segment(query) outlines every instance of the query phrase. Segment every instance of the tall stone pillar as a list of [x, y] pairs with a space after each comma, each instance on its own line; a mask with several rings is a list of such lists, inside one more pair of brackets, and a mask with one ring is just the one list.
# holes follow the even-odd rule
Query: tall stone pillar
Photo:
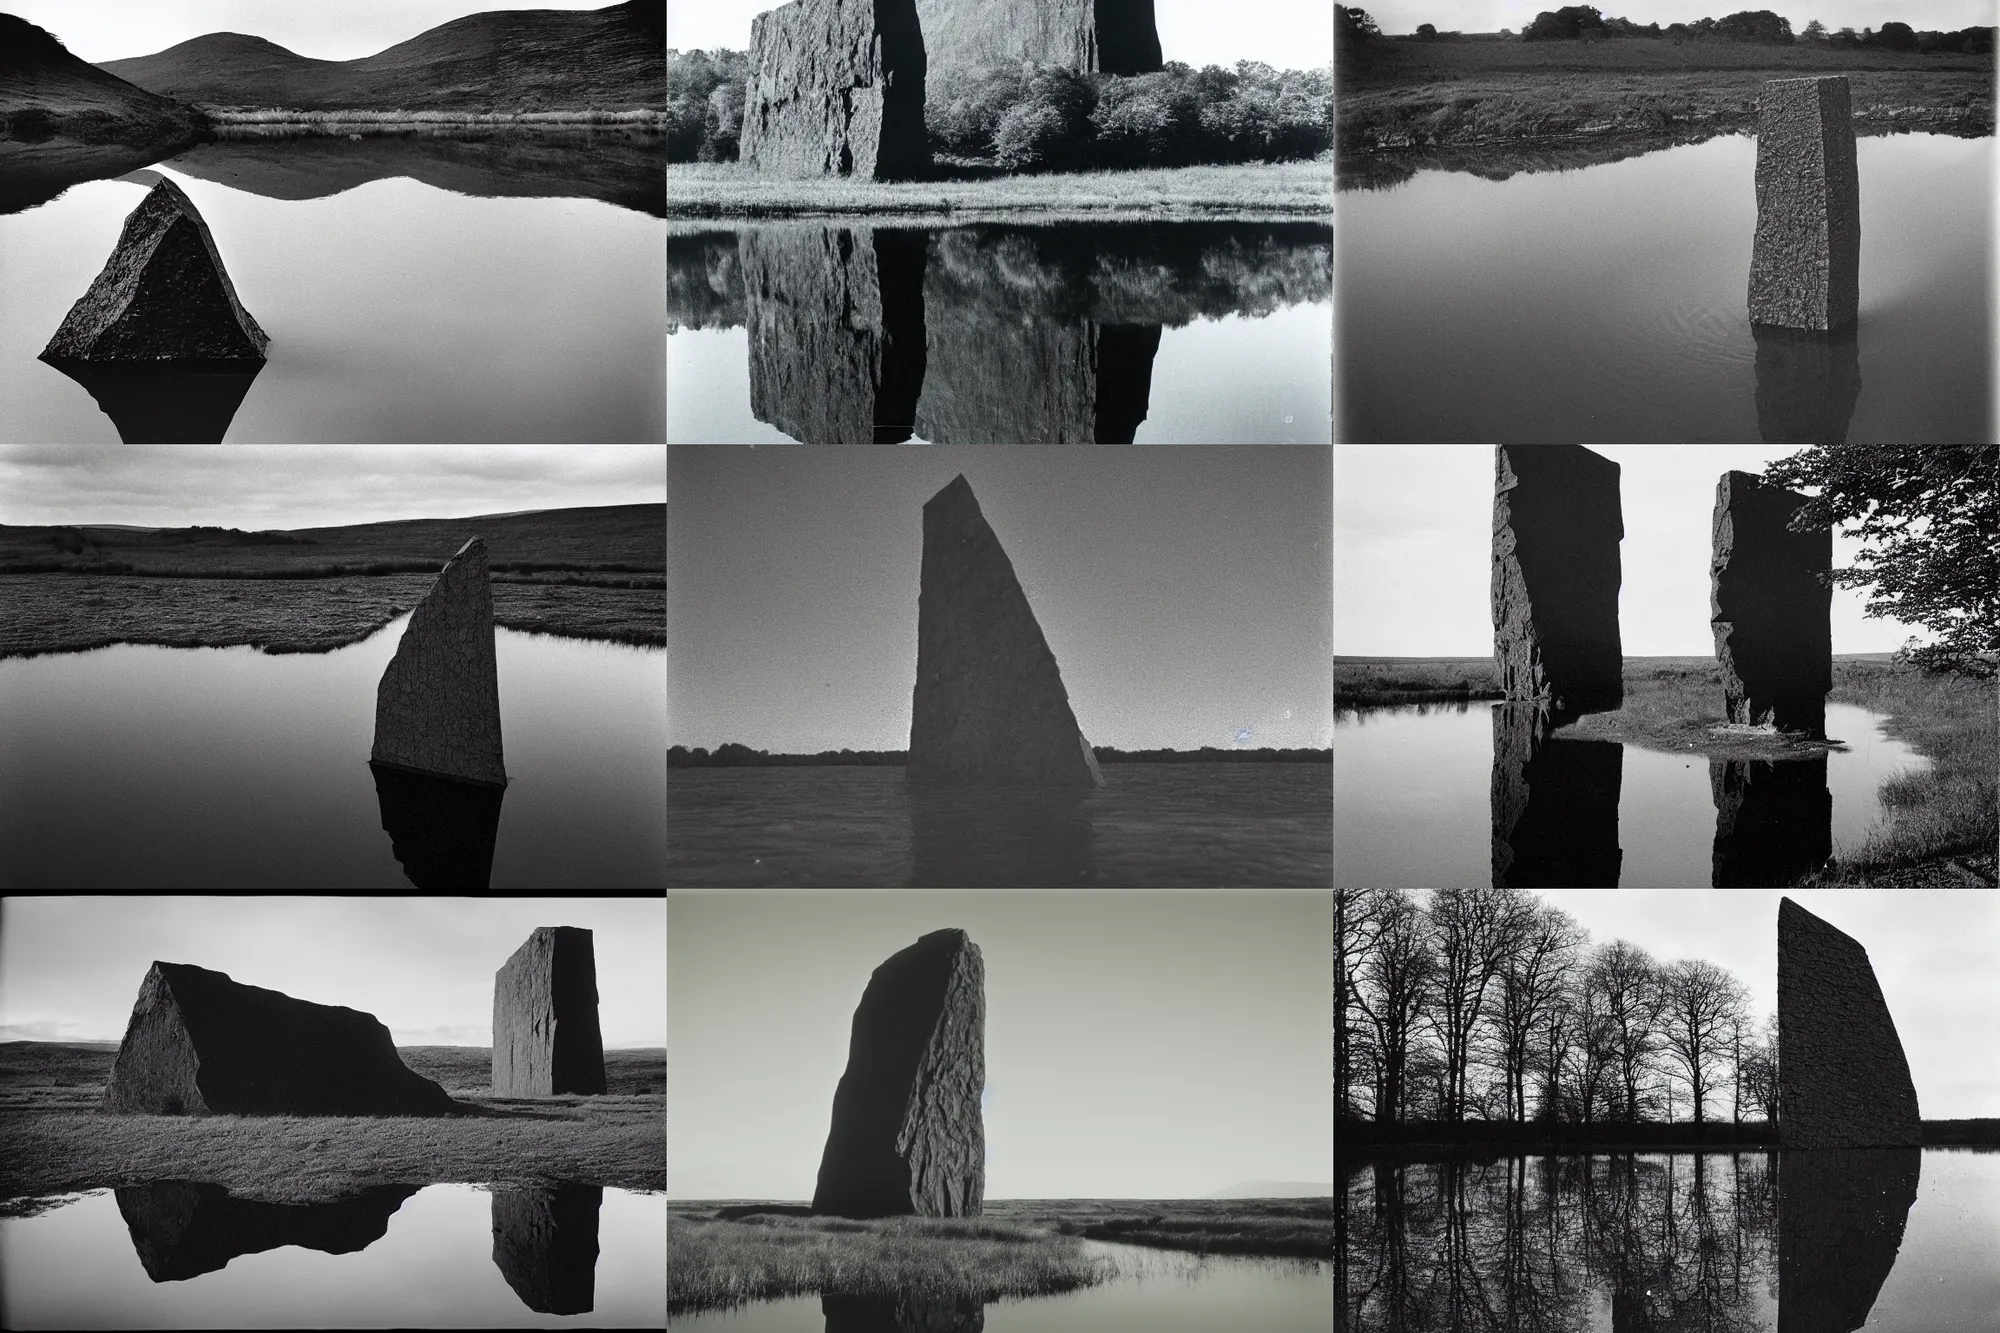
[[1622, 703], [1622, 654], [1618, 620], [1622, 526], [1618, 465], [1581, 446], [1568, 445], [1497, 446], [1493, 520], [1491, 598], [1496, 654], [1505, 694], [1511, 700], [1541, 700], [1558, 723], [1578, 713], [1614, 709]]
[[1766, 80], [1760, 102], [1756, 188], [1758, 212], [1749, 289], [1750, 322], [1814, 331], [1851, 327], [1857, 320], [1859, 242], [1858, 165], [1846, 76]]
[[1713, 516], [1712, 629], [1731, 722], [1824, 735], [1824, 703], [1831, 686], [1830, 587], [1818, 581], [1831, 567], [1831, 529], [1794, 532], [1787, 525], [1807, 498], [1743, 472], [1730, 470], [1720, 478]]
[[1031, 60], [1084, 72], [1131, 76], [1161, 70], [1163, 52], [1157, 29], [1154, 0], [915, 0], [931, 62], [941, 64], [991, 65]]
[[1922, 1146], [1922, 1132], [1917, 1099], [1904, 1050], [1865, 949], [1856, 940], [1786, 898], [1781, 901], [1778, 920], [1778, 996], [1781, 1139], [1785, 1148], [1854, 1148]]
[[414, 608], [395, 653], [379, 682], [371, 763], [458, 781], [504, 786], [507, 780], [504, 766], [488, 556], [484, 539], [473, 537], [446, 563], [432, 587]]
[[741, 161], [760, 172], [795, 177], [836, 175], [875, 179], [906, 177], [927, 171], [931, 160], [924, 119], [926, 54], [914, 0], [794, 0], [760, 15], [753, 22], [749, 77], [741, 136]]
[[536, 1097], [563, 1094], [603, 1094], [607, 1087], [595, 979], [593, 931], [572, 927], [538, 927], [496, 973], [493, 1016], [492, 1087], [498, 1096]]

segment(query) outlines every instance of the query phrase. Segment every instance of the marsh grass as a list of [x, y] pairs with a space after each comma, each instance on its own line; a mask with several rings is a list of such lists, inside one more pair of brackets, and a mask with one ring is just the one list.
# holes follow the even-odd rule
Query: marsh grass
[[1502, 697], [1497, 669], [1492, 658], [1384, 659], [1361, 657], [1336, 657], [1334, 665], [1334, 692], [1336, 709], [1345, 710], [1422, 702], [1496, 700]]
[[479, 112], [396, 109], [374, 110], [293, 110], [282, 108], [207, 108], [207, 114], [217, 127], [278, 127], [307, 132], [340, 133], [391, 133], [411, 127], [615, 127], [665, 132], [665, 111], [648, 109], [594, 109], [549, 111]]

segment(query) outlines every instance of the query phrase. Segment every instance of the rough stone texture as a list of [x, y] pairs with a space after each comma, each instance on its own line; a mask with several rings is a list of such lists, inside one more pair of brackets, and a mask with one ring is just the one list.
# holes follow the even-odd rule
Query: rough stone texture
[[1573, 739], [1554, 734], [1548, 712], [1531, 705], [1511, 704], [1493, 708], [1493, 762], [1491, 780], [1491, 867], [1494, 887], [1618, 887], [1622, 861], [1618, 835], [1618, 810], [1622, 781], [1622, 743]]
[[1491, 600], [1496, 656], [1505, 695], [1511, 700], [1543, 699], [1559, 723], [1578, 713], [1616, 709], [1622, 701], [1622, 652], [1618, 618], [1622, 524], [1618, 464], [1576, 445], [1497, 446], [1492, 543]]
[[1908, 1216], [1919, 1189], [1922, 1152], [1914, 1148], [1879, 1148], [1813, 1152], [1783, 1151], [1779, 1154], [1779, 1292], [1778, 1333], [1817, 1333], [1862, 1329], [1899, 1252]]
[[1830, 588], [1817, 580], [1831, 565], [1831, 531], [1792, 532], [1786, 524], [1807, 499], [1742, 471], [1729, 471], [1719, 480], [1713, 518], [1711, 625], [1731, 722], [1824, 736], [1824, 702], [1831, 685]]
[[1031, 60], [1088, 72], [1128, 75], [1158, 71], [1163, 67], [1162, 49], [1156, 26], [1154, 0], [915, 0], [929, 57], [934, 64], [989, 65]]
[[593, 931], [572, 927], [538, 927], [496, 973], [493, 1018], [493, 1090], [499, 1096], [546, 1096], [569, 1093], [601, 1094], [607, 1091], [596, 988]]
[[754, 416], [805, 444], [901, 443], [910, 440], [926, 369], [924, 274], [928, 241], [924, 230], [805, 226], [756, 228], [741, 235], [739, 250], [749, 324], [751, 405]]
[[391, 839], [392, 851], [411, 885], [423, 889], [488, 889], [505, 788], [441, 778], [371, 764], [383, 828]]
[[598, 1240], [602, 1187], [567, 1185], [563, 1186], [500, 1186], [493, 1189], [491, 1208], [494, 1263], [527, 1308], [540, 1313], [564, 1315], [591, 1313], [594, 1307], [594, 1271], [599, 1252]]
[[984, 1326], [984, 1304], [972, 1299], [932, 1295], [919, 1291], [902, 1291], [893, 1296], [821, 1296], [826, 1333], [982, 1333]]
[[930, 156], [924, 118], [925, 46], [913, 0], [793, 0], [754, 19], [741, 138], [741, 161], [758, 171], [793, 177], [836, 175], [876, 179], [907, 177], [929, 169]]
[[145, 976], [101, 1103], [105, 1111], [170, 1115], [445, 1115], [455, 1106], [439, 1085], [410, 1071], [400, 1060], [387, 1028], [369, 1013], [308, 1002], [267, 989], [236, 983], [225, 974], [193, 966], [155, 961]]
[[410, 1185], [383, 1186], [332, 1202], [307, 1205], [278, 1204], [231, 1197], [225, 1187], [215, 1184], [168, 1181], [115, 1188], [116, 1202], [145, 1273], [155, 1283], [186, 1280], [223, 1269], [235, 1257], [293, 1245], [334, 1255], [358, 1252], [385, 1236], [390, 1217], [422, 1187]]
[[1760, 101], [1756, 187], [1758, 211], [1749, 288], [1750, 322], [1816, 331], [1851, 327], [1857, 320], [1860, 232], [1857, 155], [1846, 76], [1767, 80]]
[[507, 780], [503, 761], [491, 593], [485, 542], [477, 536], [466, 543], [443, 568], [436, 582], [414, 609], [395, 654], [379, 682], [372, 762], [458, 780], [504, 786]]
[[1853, 328], [1828, 334], [1754, 324], [1752, 330], [1756, 348], [1756, 400], [1760, 437], [1765, 443], [1844, 444], [1861, 389], [1857, 339]]
[[1102, 786], [1098, 764], [1074, 717], [1057, 665], [1006, 554], [983, 515], [967, 480], [961, 474], [924, 504], [917, 668], [907, 774], [911, 781], [1066, 787]]
[[1710, 760], [1709, 768], [1712, 796], [1717, 812], [1712, 871], [1712, 887], [1783, 887], [1824, 866], [1831, 854], [1831, 795], [1827, 782], [1827, 757], [1823, 754], [1812, 758], [1780, 762], [1752, 760]]
[[1778, 923], [1778, 996], [1781, 1138], [1785, 1148], [1854, 1148], [1922, 1146], [1919, 1106], [1902, 1045], [1864, 948], [1856, 940], [1787, 899], [1781, 900]]
[[185, 360], [263, 362], [269, 338], [240, 303], [205, 222], [179, 187], [163, 177], [128, 218], [106, 267], [70, 311], [42, 353], [42, 358], [102, 362], [151, 362]]
[[984, 1006], [982, 956], [963, 929], [943, 929], [926, 935], [876, 967], [854, 1015], [847, 1066], [835, 1091], [830, 1130], [812, 1204], [813, 1213], [854, 1217], [979, 1215], [983, 1206], [985, 1148], [982, 1119]]
[[244, 398], [263, 367], [263, 361], [229, 362], [100, 363], [57, 359], [49, 364], [82, 386], [112, 422], [123, 443], [222, 443]]

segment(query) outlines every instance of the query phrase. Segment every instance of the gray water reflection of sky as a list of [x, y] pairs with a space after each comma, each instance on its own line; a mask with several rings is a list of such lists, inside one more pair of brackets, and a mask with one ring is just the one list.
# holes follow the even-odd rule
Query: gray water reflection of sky
[[592, 1312], [565, 1316], [538, 1314], [525, 1306], [494, 1262], [491, 1193], [473, 1184], [430, 1185], [402, 1203], [390, 1218], [386, 1235], [356, 1253], [334, 1255], [292, 1246], [231, 1258], [225, 1268], [187, 1280], [154, 1283], [145, 1275], [112, 1192], [102, 1189], [33, 1219], [0, 1219], [0, 1311], [8, 1328], [143, 1328], [434, 1327], [660, 1327], [665, 1321], [665, 1212], [662, 1197], [607, 1187], [599, 1212]]

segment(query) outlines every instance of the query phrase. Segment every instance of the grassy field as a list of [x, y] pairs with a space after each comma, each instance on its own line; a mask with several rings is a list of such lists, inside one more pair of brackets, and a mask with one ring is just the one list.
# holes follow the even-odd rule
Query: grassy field
[[0, 1213], [32, 1213], [39, 1198], [87, 1189], [177, 1179], [222, 1183], [236, 1196], [294, 1203], [326, 1201], [374, 1185], [460, 1182], [581, 1183], [651, 1190], [665, 1189], [665, 1052], [661, 1048], [606, 1051], [607, 1095], [501, 1099], [490, 1094], [490, 1049], [458, 1047], [398, 1048], [409, 1067], [439, 1082], [464, 1109], [446, 1118], [105, 1115], [96, 1110], [116, 1048], [109, 1044], [0, 1042]]
[[959, 220], [1032, 215], [1038, 220], [1203, 219], [1310, 220], [1326, 217], [1332, 209], [1333, 163], [1329, 156], [1315, 161], [1023, 175], [926, 182], [876, 182], [852, 180], [790, 180], [764, 176], [737, 163], [673, 164], [666, 169], [669, 218], [763, 218], [871, 214]]

